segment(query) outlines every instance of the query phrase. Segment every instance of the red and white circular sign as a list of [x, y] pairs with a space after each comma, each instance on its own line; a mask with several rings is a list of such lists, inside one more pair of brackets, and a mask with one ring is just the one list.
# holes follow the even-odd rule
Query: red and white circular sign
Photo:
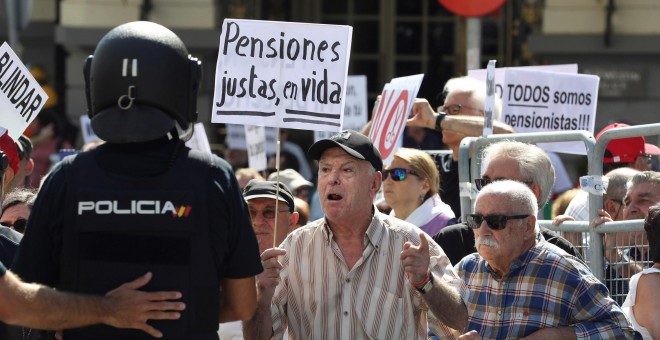
[[476, 17], [488, 14], [494, 11], [503, 5], [507, 0], [438, 0], [440, 4], [453, 13], [467, 17]]
[[390, 91], [386, 90], [382, 93], [380, 107], [374, 120], [371, 137], [374, 144], [381, 154], [384, 164], [389, 164], [401, 135], [405, 126], [409, 109], [410, 92], [405, 89], [395, 89]]

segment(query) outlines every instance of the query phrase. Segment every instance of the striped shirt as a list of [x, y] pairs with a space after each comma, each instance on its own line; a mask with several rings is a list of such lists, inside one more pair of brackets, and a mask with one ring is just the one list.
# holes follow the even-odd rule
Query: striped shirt
[[[349, 269], [325, 219], [318, 220], [296, 230], [287, 237], [280, 247], [287, 250], [287, 254], [279, 259], [282, 264], [281, 281], [276, 289], [271, 308], [275, 339], [280, 339], [287, 326], [290, 339], [426, 339], [427, 326], [434, 330], [441, 327], [434, 317], [435, 324], [427, 324], [427, 306], [420, 293], [410, 285], [400, 260], [400, 255], [406, 240], [418, 245], [420, 229], [406, 222], [376, 212], [365, 234], [365, 245], [361, 258]], [[458, 289], [460, 282], [446, 255], [436, 243], [429, 239], [430, 267], [436, 277], [448, 282]]]
[[456, 267], [463, 283], [461, 293], [468, 310], [468, 330], [476, 330], [483, 339], [511, 339], [525, 337], [542, 328], [569, 326], [573, 328], [578, 339], [633, 339], [633, 331], [621, 308], [611, 299], [605, 286], [595, 278], [584, 263], [553, 245], [542, 240], [512, 263], [508, 273], [502, 278], [494, 272], [483, 258], [476, 254], [467, 255]]

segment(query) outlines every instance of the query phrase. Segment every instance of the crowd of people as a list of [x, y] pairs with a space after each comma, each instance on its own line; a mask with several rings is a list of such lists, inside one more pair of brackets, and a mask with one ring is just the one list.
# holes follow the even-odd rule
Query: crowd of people
[[[603, 161], [607, 185], [597, 216], [588, 216], [589, 195], [580, 189], [554, 193], [556, 170], [551, 156], [535, 145], [507, 139], [487, 145], [477, 156], [482, 162], [474, 207], [462, 207], [458, 179], [459, 144], [465, 136], [480, 136], [484, 125], [485, 83], [464, 76], [450, 79], [444, 89], [444, 103], [435, 111], [426, 99], [415, 99], [408, 125], [408, 146], [397, 150], [391, 163], [384, 164], [379, 152], [363, 131], [346, 130], [312, 144], [307, 152], [290, 140], [292, 131], [282, 131], [285, 155], [269, 174], [248, 168], [246, 158], [232, 149], [226, 160], [184, 146], [194, 121], [199, 64], [172, 31], [154, 23], [136, 22], [116, 27], [103, 38], [84, 66], [91, 124], [105, 143], [43, 168], [35, 158], [38, 144], [47, 152], [68, 147], [57, 135], [49, 113], [34, 126], [33, 135], [13, 141], [5, 134], [0, 139], [2, 181], [0, 223], [0, 321], [0, 337], [26, 339], [61, 337], [68, 339], [110, 339], [149, 336], [183, 339], [429, 339], [595, 338], [604, 339], [660, 338], [660, 175], [651, 161], [660, 151], [641, 136], [609, 142]], [[610, 221], [644, 220], [644, 231], [606, 233], [603, 237], [604, 278], [600, 281], [589, 269], [588, 233], [557, 233], [539, 225], [545, 206], [553, 204], [553, 224], [588, 220], [592, 229]], [[136, 60], [151, 60], [140, 65], [140, 77], [128, 79], [109, 66], [122, 64], [129, 53]], [[494, 134], [515, 134], [511, 127], [496, 120], [502, 109], [496, 100]], [[161, 67], [180, 68], [179, 78], [163, 83], [159, 71]], [[434, 160], [423, 147], [449, 149], [447, 156]], [[127, 105], [120, 100], [130, 87], [142, 89]], [[605, 127], [603, 131], [627, 126], [619, 122]]]

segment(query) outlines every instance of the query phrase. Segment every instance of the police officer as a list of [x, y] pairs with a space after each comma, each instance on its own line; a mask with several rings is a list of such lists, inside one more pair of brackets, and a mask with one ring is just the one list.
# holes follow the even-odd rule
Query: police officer
[[[95, 149], [66, 159], [54, 167], [40, 191], [13, 268], [23, 279], [77, 292], [101, 294], [117, 284], [149, 271], [154, 275], [146, 290], [174, 290], [182, 293], [186, 309], [178, 320], [151, 322], [168, 339], [216, 339], [218, 322], [248, 319], [254, 312], [256, 304], [255, 275], [262, 271], [257, 243], [245, 204], [231, 167], [222, 159], [187, 148], [183, 142], [191, 135], [193, 123], [197, 120], [196, 99], [201, 76], [200, 62], [190, 56], [183, 42], [167, 28], [151, 22], [134, 22], [118, 26], [104, 36], [86, 62], [84, 69], [89, 114], [94, 132], [107, 142]], [[63, 332], [64, 339], [138, 339], [144, 336], [140, 332], [95, 326]]]

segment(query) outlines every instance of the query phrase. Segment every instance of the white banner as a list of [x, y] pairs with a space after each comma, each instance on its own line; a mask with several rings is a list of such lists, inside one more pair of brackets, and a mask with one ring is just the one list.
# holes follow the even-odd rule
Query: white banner
[[345, 87], [351, 46], [352, 28], [347, 26], [232, 19], [225, 19], [222, 28], [216, 71], [212, 123], [242, 124], [324, 131], [340, 131], [344, 107]]
[[[515, 67], [509, 67], [495, 68], [495, 92], [501, 100], [504, 86], [504, 73], [506, 70], [515, 69], [530, 70], [551, 72], [577, 74], [578, 72], [578, 64], [559, 64], [557, 65], [529, 66]], [[480, 69], [476, 70], [468, 70], [468, 76], [485, 82], [487, 81], [487, 69]]]
[[[528, 132], [586, 130], [593, 134], [596, 117], [599, 77], [591, 75], [571, 74], [535, 71], [516, 69], [507, 69], [504, 75], [503, 100], [502, 121], [514, 128], [516, 132]], [[538, 146], [548, 151], [561, 152], [575, 154], [587, 154], [583, 142], [563, 142], [561, 143], [539, 143]]]
[[[344, 104], [344, 110], [342, 130], [347, 129], [351, 129], [359, 132], [366, 124], [368, 119], [368, 106], [367, 83], [367, 77], [364, 75], [355, 75], [351, 76], [348, 76], [347, 81], [346, 92]], [[326, 139], [332, 136], [336, 132], [320, 131], [315, 131], [315, 141], [322, 139]]]
[[[227, 124], [226, 127], [226, 141], [227, 148], [231, 149], [240, 150], [247, 150], [245, 130], [243, 125]], [[267, 154], [275, 154], [277, 146], [277, 142], [278, 138], [276, 128], [266, 127], [265, 131], [266, 135], [266, 150]]]
[[0, 126], [8, 130], [9, 135], [15, 142], [21, 136], [27, 127], [35, 118], [47, 101], [48, 97], [46, 93], [6, 42], [0, 46], [0, 109], [2, 113], [0, 116]]
[[261, 126], [245, 125], [244, 127], [247, 147], [249, 167], [259, 171], [267, 169], [266, 143], [266, 136], [265, 127]]

